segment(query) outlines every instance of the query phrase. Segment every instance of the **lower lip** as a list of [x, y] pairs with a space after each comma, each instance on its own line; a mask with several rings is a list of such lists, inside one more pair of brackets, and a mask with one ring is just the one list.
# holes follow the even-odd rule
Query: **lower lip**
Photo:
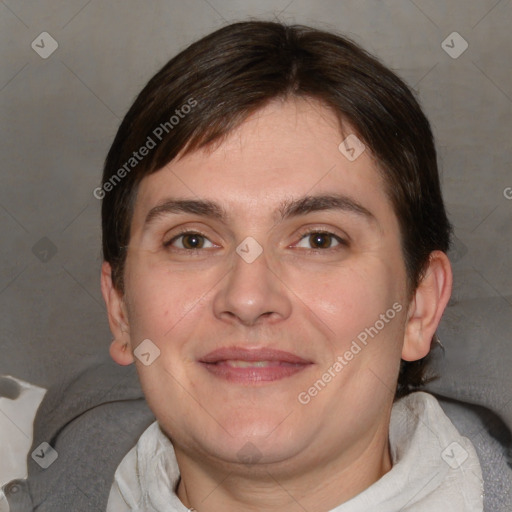
[[290, 377], [306, 369], [310, 364], [294, 364], [277, 362], [264, 367], [235, 367], [231, 366], [225, 362], [211, 363], [206, 363], [200, 362], [203, 367], [215, 376], [231, 382], [246, 384], [255, 384], [275, 381]]

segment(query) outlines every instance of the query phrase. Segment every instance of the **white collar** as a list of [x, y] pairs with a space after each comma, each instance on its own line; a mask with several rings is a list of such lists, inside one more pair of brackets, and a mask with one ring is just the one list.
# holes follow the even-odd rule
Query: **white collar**
[[[483, 508], [483, 480], [479, 461], [473, 446], [468, 439], [460, 435], [433, 396], [423, 392], [415, 392], [395, 402], [392, 409], [389, 438], [393, 465], [392, 469], [363, 492], [335, 508], [330, 512], [368, 512], [374, 510], [381, 512], [429, 512], [448, 509], [454, 512], [481, 512]], [[184, 506], [175, 493], [180, 474], [172, 444], [155, 421], [142, 435], [137, 443], [124, 458], [116, 471], [108, 502], [107, 512], [141, 511], [148, 512], [185, 512], [189, 510]]]

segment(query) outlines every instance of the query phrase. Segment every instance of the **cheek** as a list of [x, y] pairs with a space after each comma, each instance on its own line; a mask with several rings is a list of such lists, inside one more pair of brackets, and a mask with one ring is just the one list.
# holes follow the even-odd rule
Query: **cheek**
[[357, 336], [362, 330], [375, 324], [383, 314], [392, 307], [393, 303], [400, 300], [400, 295], [395, 283], [400, 281], [390, 272], [385, 272], [382, 265], [370, 264], [333, 268], [327, 273], [316, 273], [310, 276], [304, 270], [289, 278], [295, 283], [294, 290], [296, 295], [303, 303], [325, 326], [330, 333], [329, 337], [335, 337], [338, 342], [342, 344], [348, 339]]
[[171, 334], [173, 330], [180, 328], [181, 321], [186, 317], [194, 317], [202, 308], [201, 299], [205, 292], [205, 282], [193, 279], [190, 275], [176, 273], [172, 274], [165, 266], [139, 265], [137, 273], [132, 273], [126, 283], [126, 287], [128, 298], [128, 310], [132, 343], [137, 344], [138, 339], [150, 338], [158, 345], [165, 346], [164, 342]]

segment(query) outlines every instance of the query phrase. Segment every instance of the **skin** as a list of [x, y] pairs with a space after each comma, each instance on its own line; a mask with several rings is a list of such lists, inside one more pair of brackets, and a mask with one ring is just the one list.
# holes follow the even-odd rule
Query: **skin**
[[[426, 276], [409, 301], [398, 223], [368, 148], [352, 163], [337, 149], [343, 137], [333, 112], [313, 100], [274, 101], [256, 113], [213, 148], [188, 154], [142, 180], [135, 206], [125, 272], [124, 295], [112, 285], [110, 264], [102, 264], [102, 287], [114, 339], [109, 353], [118, 364], [136, 364], [144, 394], [163, 431], [173, 442], [181, 474], [178, 495], [184, 504], [199, 511], [326, 511], [354, 497], [392, 468], [388, 442], [388, 429], [400, 359], [415, 360], [425, 356], [451, 292], [452, 276], [449, 260], [443, 252], [433, 251]], [[302, 372], [276, 381], [245, 384], [229, 382], [210, 373], [197, 361], [211, 350], [228, 346], [281, 349], [311, 362]], [[374, 324], [395, 302], [404, 306], [332, 380], [305, 406], [297, 401], [348, 348], [357, 335]], [[347, 195], [372, 213], [373, 221], [348, 210], [329, 209], [281, 219], [278, 212], [284, 201], [325, 194]], [[215, 201], [228, 213], [225, 220], [189, 213], [167, 213], [145, 227], [144, 221], [150, 209], [170, 198]], [[143, 339], [149, 339], [160, 349], [160, 357], [146, 367], [132, 353]], [[234, 250], [249, 235], [257, 241], [264, 251], [253, 263], [247, 263]], [[178, 236], [181, 227], [205, 236], [203, 249], [189, 250], [191, 237], [174, 239], [173, 245], [164, 248], [164, 243]], [[349, 243], [327, 236], [312, 240], [305, 231], [328, 231]], [[244, 446], [254, 454], [253, 462], [241, 461], [239, 452]]]

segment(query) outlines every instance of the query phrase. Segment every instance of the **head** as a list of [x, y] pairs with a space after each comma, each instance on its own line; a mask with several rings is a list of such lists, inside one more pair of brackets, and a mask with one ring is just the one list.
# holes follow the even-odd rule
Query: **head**
[[[296, 456], [303, 448], [338, 435], [341, 420], [349, 447], [364, 424], [375, 434], [385, 423], [374, 404], [381, 402], [388, 413], [392, 400], [422, 386], [433, 337], [451, 290], [451, 273], [447, 255], [451, 230], [442, 199], [431, 127], [413, 94], [399, 78], [353, 42], [339, 36], [305, 27], [266, 22], [247, 22], [227, 26], [194, 43], [166, 64], [148, 83], [125, 116], [106, 159], [102, 186], [94, 194], [102, 199], [103, 255], [102, 287], [115, 340], [110, 352], [120, 364], [136, 363], [147, 401], [169, 436], [188, 450], [228, 459], [248, 441], [260, 440], [259, 449], [283, 460]], [[284, 351], [300, 359], [289, 376], [249, 385], [229, 378], [211, 363], [217, 350], [226, 348]], [[147, 366], [133, 356], [133, 350], [147, 338], [161, 355]], [[354, 413], [343, 418], [342, 410]]]

